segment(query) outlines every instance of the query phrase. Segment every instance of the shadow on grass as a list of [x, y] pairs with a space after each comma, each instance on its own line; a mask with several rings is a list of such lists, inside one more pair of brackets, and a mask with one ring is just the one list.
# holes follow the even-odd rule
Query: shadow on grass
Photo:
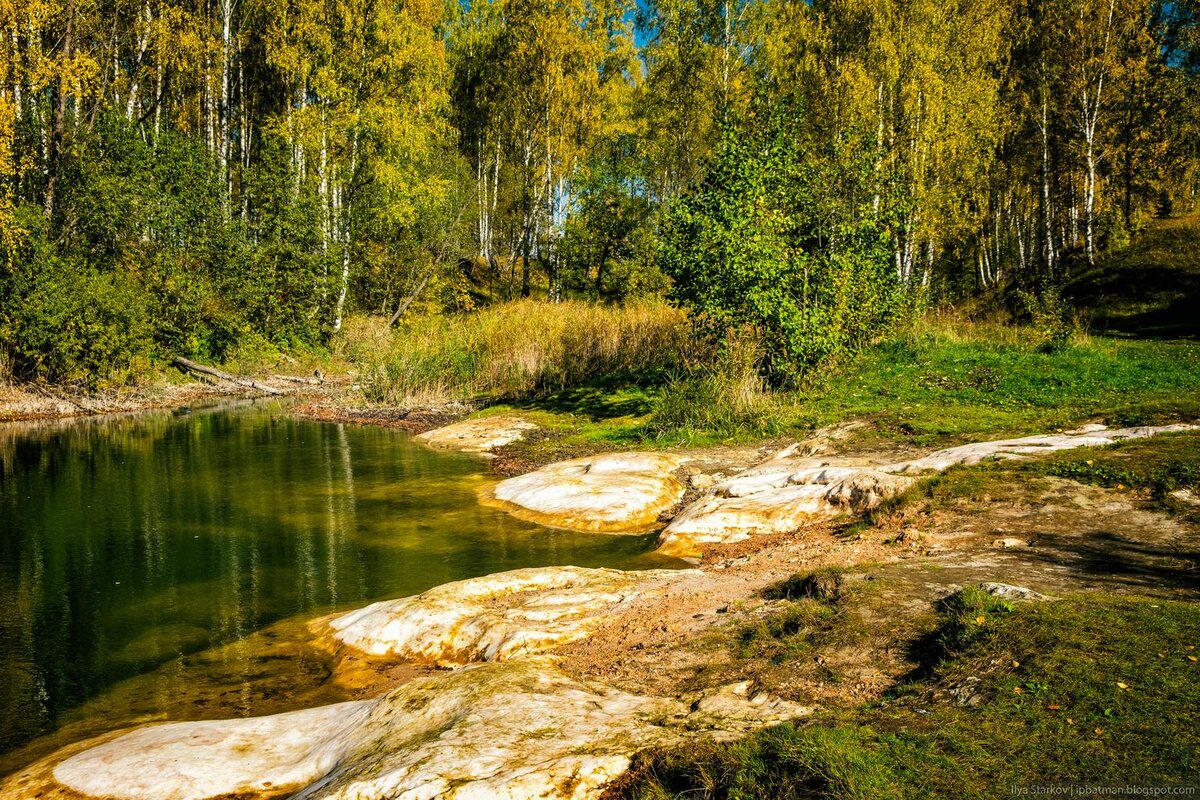
[[517, 408], [572, 414], [598, 421], [623, 417], [635, 417], [649, 415], [654, 407], [656, 391], [648, 387], [655, 384], [649, 376], [619, 376], [610, 380], [598, 381], [575, 387], [564, 389], [514, 403]]

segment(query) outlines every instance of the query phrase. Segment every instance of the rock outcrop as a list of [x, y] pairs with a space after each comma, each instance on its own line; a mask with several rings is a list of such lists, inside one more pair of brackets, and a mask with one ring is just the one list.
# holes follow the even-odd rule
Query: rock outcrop
[[866, 464], [836, 463], [805, 458], [797, 459], [785, 453], [720, 483], [677, 515], [662, 533], [659, 540], [659, 552], [682, 558], [693, 558], [701, 555], [706, 545], [734, 543], [756, 535], [793, 531], [810, 519], [873, 508], [885, 499], [905, 490], [914, 482], [913, 478], [891, 474]]
[[394, 798], [527, 800], [533, 798], [576, 800], [598, 797], [602, 786], [626, 770], [633, 755], [642, 749], [673, 744], [706, 731], [721, 735], [808, 713], [808, 709], [736, 686], [691, 704], [664, 698], [640, 696], [569, 678], [543, 656], [474, 666], [417, 680], [378, 698], [267, 717], [155, 725], [56, 754], [1, 783], [0, 795], [9, 800], [101, 798], [108, 800], [214, 800], [234, 797], [252, 800], [291, 796], [301, 800], [382, 800]]
[[530, 473], [502, 481], [482, 497], [484, 502], [504, 508], [520, 518], [546, 525], [584, 531], [616, 533], [643, 533], [658, 527], [660, 515], [674, 507], [683, 498], [686, 488], [673, 472], [689, 459], [669, 453], [632, 452], [605, 454], [555, 463]]
[[972, 465], [988, 460], [1017, 459], [1061, 450], [1111, 445], [1123, 440], [1145, 438], [1165, 433], [1193, 430], [1198, 426], [1180, 424], [1164, 426], [1143, 426], [1112, 430], [1095, 424], [1074, 432], [974, 443], [937, 451], [924, 457], [883, 467], [885, 471], [897, 473], [916, 473], [928, 471], [942, 471], [956, 465]]
[[536, 424], [520, 416], [500, 415], [466, 420], [418, 434], [415, 439], [435, 448], [456, 450], [487, 455], [496, 448], [520, 441], [531, 431], [538, 429]]
[[629, 571], [567, 567], [520, 569], [442, 585], [416, 596], [376, 603], [346, 614], [320, 621], [316, 632], [337, 651], [345, 648], [372, 657], [443, 666], [457, 666], [474, 662], [507, 660], [516, 656], [539, 653], [586, 637], [608, 616], [638, 597], [661, 592], [692, 572], [671, 570]]
[[937, 451], [926, 456], [902, 462], [876, 464], [846, 459], [821, 460], [796, 456], [796, 452], [809, 452], [809, 448], [789, 448], [771, 459], [719, 483], [677, 515], [659, 537], [660, 553], [685, 558], [701, 556], [705, 545], [733, 543], [755, 535], [793, 531], [808, 520], [850, 512], [864, 512], [908, 488], [922, 474], [997, 459], [1018, 459], [1065, 449], [1108, 445], [1124, 440], [1196, 428], [1188, 425], [1110, 429], [1093, 425], [1075, 432], [974, 443]]

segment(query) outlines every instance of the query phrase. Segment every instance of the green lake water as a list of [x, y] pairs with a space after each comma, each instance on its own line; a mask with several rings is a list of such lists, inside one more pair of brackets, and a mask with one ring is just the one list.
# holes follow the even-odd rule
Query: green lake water
[[87, 701], [134, 677], [151, 684], [140, 692], [151, 714], [159, 696], [165, 710], [186, 687], [188, 655], [241, 639], [275, 621], [416, 593], [441, 583], [524, 566], [567, 565], [642, 568], [674, 565], [647, 553], [655, 538], [577, 534], [523, 522], [477, 503], [477, 491], [491, 479], [479, 458], [432, 452], [394, 430], [296, 420], [277, 404], [156, 414], [43, 426], [0, 426], [0, 755], [55, 729]]

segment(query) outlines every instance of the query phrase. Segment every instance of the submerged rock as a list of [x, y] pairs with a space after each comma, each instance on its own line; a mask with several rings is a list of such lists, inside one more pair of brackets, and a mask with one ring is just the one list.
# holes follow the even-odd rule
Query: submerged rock
[[417, 596], [381, 602], [320, 622], [321, 631], [335, 649], [347, 648], [366, 655], [448, 667], [482, 661], [496, 661], [544, 651], [588, 636], [608, 616], [641, 595], [660, 592], [691, 572], [673, 570], [629, 571], [567, 567], [520, 569], [441, 585]]
[[642, 533], [656, 528], [660, 515], [674, 507], [683, 497], [686, 487], [674, 474], [675, 470], [689, 459], [683, 456], [667, 453], [632, 452], [605, 454], [555, 463], [530, 473], [502, 481], [483, 497], [484, 502], [499, 506], [522, 518], [542, 524], [584, 531], [619, 533]]
[[1196, 429], [1191, 424], [1109, 430], [1093, 425], [1076, 432], [976, 443], [940, 450], [920, 458], [889, 464], [872, 464], [845, 459], [824, 461], [795, 455], [812, 450], [808, 446], [788, 448], [767, 461], [719, 483], [677, 515], [660, 535], [658, 552], [685, 558], [698, 557], [706, 545], [732, 543], [760, 534], [781, 533], [797, 529], [808, 520], [850, 512], [862, 513], [908, 488], [921, 473], [941, 471], [956, 465], [969, 465], [992, 459], [1016, 459], [1071, 448], [1108, 445], [1125, 439], [1142, 438], [1163, 433]]
[[586, 799], [599, 796], [602, 786], [625, 771], [638, 750], [673, 744], [704, 731], [724, 733], [805, 714], [810, 710], [761, 693], [750, 696], [734, 687], [688, 705], [680, 701], [635, 695], [568, 677], [545, 658], [530, 658], [480, 665], [417, 680], [379, 698], [266, 717], [149, 726], [57, 754], [0, 783], [0, 795], [9, 800], [79, 797], [113, 800], [213, 800], [232, 797], [260, 800], [288, 795], [307, 800], [380, 800], [396, 798]]
[[518, 416], [504, 415], [465, 420], [419, 434], [415, 439], [436, 448], [457, 450], [482, 454], [487, 454], [496, 448], [523, 440], [529, 432], [539, 428], [535, 423]]

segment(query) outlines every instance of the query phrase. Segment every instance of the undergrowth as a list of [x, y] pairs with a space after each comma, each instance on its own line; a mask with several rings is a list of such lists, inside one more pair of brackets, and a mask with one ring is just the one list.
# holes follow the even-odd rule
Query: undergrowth
[[[644, 753], [627, 776], [609, 789], [607, 799], [794, 800], [821, 798], [921, 800], [925, 798], [984, 799], [1006, 796], [1011, 786], [1040, 781], [1136, 784], [1194, 782], [1200, 775], [1200, 666], [1195, 659], [1200, 638], [1200, 611], [1191, 603], [1095, 594], [1079, 595], [1048, 603], [1025, 603], [1014, 608], [968, 591], [943, 609], [938, 637], [943, 644], [926, 673], [900, 687], [885, 701], [756, 732], [733, 743], [691, 743], [685, 748]], [[968, 706], [950, 701], [946, 691], [971, 678], [981, 701]]]

